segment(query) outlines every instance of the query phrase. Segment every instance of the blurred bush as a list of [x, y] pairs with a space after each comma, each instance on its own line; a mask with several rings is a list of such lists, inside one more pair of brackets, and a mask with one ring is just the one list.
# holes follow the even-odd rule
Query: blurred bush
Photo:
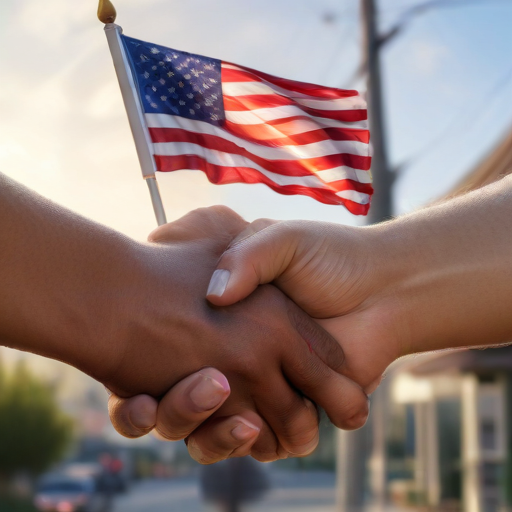
[[14, 478], [22, 474], [32, 479], [43, 472], [62, 457], [72, 437], [72, 420], [63, 413], [56, 402], [54, 391], [51, 386], [34, 376], [23, 362], [18, 363], [12, 372], [8, 374], [0, 363], [0, 491], [8, 491]]

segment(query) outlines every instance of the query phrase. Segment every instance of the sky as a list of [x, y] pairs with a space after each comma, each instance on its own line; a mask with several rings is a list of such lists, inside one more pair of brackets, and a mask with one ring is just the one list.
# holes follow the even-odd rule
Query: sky
[[[143, 182], [102, 26], [96, 18], [96, 0], [77, 2], [65, 0], [2, 0], [0, 7], [0, 170], [56, 202], [141, 240], [156, 226], [146, 186]], [[401, 34], [387, 44], [382, 53], [387, 137], [392, 168], [401, 167], [395, 189], [395, 213], [403, 213], [428, 202], [446, 192], [492, 148], [512, 125], [512, 0], [447, 0], [453, 7], [432, 9], [410, 20]], [[225, 59], [288, 78], [341, 87], [352, 87], [361, 47], [359, 4], [358, 0], [231, 0], [174, 2], [167, 0], [116, 0], [119, 23], [127, 35], [176, 48]], [[363, 223], [363, 219], [353, 217], [340, 206], [322, 205], [306, 197], [278, 195], [262, 185], [211, 185], [199, 171], [182, 171], [158, 176], [169, 221], [194, 208], [223, 203], [250, 220], [260, 217], [313, 219], [347, 223]], [[423, 0], [380, 0], [379, 5], [381, 31], [389, 29], [408, 8]], [[355, 85], [364, 91], [364, 80], [356, 80]]]

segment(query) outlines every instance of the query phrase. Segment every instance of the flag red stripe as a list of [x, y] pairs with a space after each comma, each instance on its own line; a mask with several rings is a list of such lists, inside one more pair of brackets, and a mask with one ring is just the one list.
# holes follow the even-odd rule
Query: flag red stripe
[[[354, 122], [367, 120], [367, 111], [362, 109], [352, 110], [340, 110], [336, 111], [330, 110], [320, 110], [296, 104], [292, 104], [292, 106], [297, 108], [298, 110], [294, 116], [289, 113], [282, 115], [275, 119], [267, 120], [262, 121], [268, 124], [272, 124], [282, 122], [283, 120], [288, 121], [292, 119], [298, 119], [302, 118], [306, 119], [310, 119], [306, 114], [321, 118], [330, 119], [346, 123], [349, 122]], [[272, 108], [279, 108], [280, 105], [269, 107]], [[303, 111], [305, 115], [301, 116], [299, 111]], [[242, 109], [232, 110], [239, 113]], [[244, 109], [244, 111], [253, 111], [250, 109]], [[225, 110], [228, 112], [231, 110], [227, 109]], [[257, 110], [255, 112], [257, 116]]]
[[277, 94], [275, 95], [269, 95], [223, 96], [224, 102], [224, 107], [226, 111], [251, 111], [255, 109], [266, 108], [270, 108], [288, 105], [292, 105], [300, 109], [305, 112], [317, 117], [321, 117], [338, 120], [346, 122], [351, 122], [365, 120], [367, 119], [367, 113], [366, 109], [341, 110], [320, 110], [305, 106], [298, 103], [289, 98]]
[[[287, 185], [281, 186], [276, 184], [271, 180], [254, 169], [250, 168], [237, 168], [220, 166], [209, 163], [205, 159], [195, 155], [163, 156], [156, 155], [155, 159], [158, 171], [169, 172], [185, 169], [198, 170], [205, 172], [210, 182], [216, 184], [249, 183], [263, 183], [278, 193], [286, 195], [306, 195], [326, 204], [342, 204], [352, 213], [356, 215], [367, 215], [369, 204], [363, 205], [337, 196], [331, 190], [306, 187], [298, 185]], [[347, 190], [353, 189], [353, 182], [345, 184]]]
[[305, 112], [313, 116], [336, 120], [344, 122], [355, 122], [360, 121], [367, 120], [367, 109], [341, 110], [320, 110], [300, 105], [300, 108]]
[[221, 71], [222, 75], [222, 82], [260, 81], [259, 82], [265, 81], [292, 92], [296, 91], [317, 98], [333, 99], [344, 98], [358, 95], [358, 92], [354, 90], [344, 90], [324, 87], [314, 84], [303, 82], [299, 82], [291, 80], [280, 78], [242, 66], [234, 65], [236, 64], [226, 63], [240, 68], [240, 70], [227, 68], [223, 66]]
[[262, 167], [274, 173], [293, 176], [305, 176], [313, 174], [317, 171], [329, 169], [336, 167], [345, 166], [367, 171], [371, 163], [371, 157], [340, 153], [313, 158], [304, 158], [297, 160], [270, 160], [260, 157], [230, 141], [217, 136], [201, 133], [196, 133], [181, 129], [167, 128], [149, 128], [150, 134], [153, 142], [161, 143], [170, 142], [189, 142], [205, 148], [246, 157]]
[[227, 131], [237, 136], [262, 145], [275, 146], [290, 145], [290, 143], [301, 144], [306, 144], [330, 139], [338, 141], [347, 140], [357, 141], [368, 144], [370, 139], [369, 131], [362, 129], [340, 128], [324, 128], [318, 127], [318, 129], [296, 134], [293, 130], [288, 129], [287, 120], [285, 120], [272, 126], [268, 123], [255, 125], [242, 125], [225, 120], [223, 126]]
[[225, 111], [248, 111], [261, 108], [268, 108], [286, 105], [295, 105], [301, 108], [301, 106], [291, 99], [277, 94], [271, 95], [255, 95], [231, 96], [223, 95]]
[[[226, 131], [234, 136], [241, 138], [250, 142], [270, 147], [278, 147], [294, 145], [304, 145], [327, 140], [340, 141], [354, 141], [368, 144], [369, 140], [369, 133], [365, 130], [346, 130], [334, 128], [326, 128], [294, 135], [262, 140], [256, 137], [262, 132], [255, 130], [249, 131], [253, 126], [247, 126], [239, 125], [227, 122], [223, 127]], [[169, 128], [149, 128], [152, 135], [153, 142], [172, 142], [172, 132], [168, 132]], [[275, 137], [275, 130], [273, 134]]]

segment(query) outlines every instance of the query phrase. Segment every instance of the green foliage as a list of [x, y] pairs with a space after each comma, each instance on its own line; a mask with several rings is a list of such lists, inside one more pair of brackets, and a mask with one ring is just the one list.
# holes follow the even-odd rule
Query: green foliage
[[18, 498], [11, 496], [4, 496], [0, 495], [0, 511], [5, 512], [37, 512], [37, 510], [34, 506], [29, 500], [25, 499]]
[[21, 471], [27, 472], [35, 476], [44, 471], [53, 463], [59, 460], [71, 440], [72, 426], [71, 420], [62, 413], [56, 402], [53, 391], [49, 385], [42, 382], [31, 373], [24, 363], [19, 363], [11, 375], [5, 375], [0, 366], [0, 446], [0, 474], [8, 478]]

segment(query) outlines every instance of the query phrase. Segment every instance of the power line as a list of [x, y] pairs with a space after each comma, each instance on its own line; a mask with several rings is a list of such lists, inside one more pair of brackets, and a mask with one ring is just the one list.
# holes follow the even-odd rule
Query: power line
[[418, 3], [409, 8], [404, 10], [398, 20], [387, 32], [381, 35], [379, 45], [384, 45], [397, 35], [416, 17], [432, 9], [445, 8], [455, 8], [464, 7], [485, 3], [487, 5], [491, 2], [510, 2], [510, 0], [426, 0], [426, 1]]
[[[453, 116], [451, 120], [445, 128], [417, 151], [410, 156], [404, 159], [402, 163], [396, 166], [396, 170], [400, 173], [406, 170], [426, 156], [432, 154], [432, 147], [438, 148], [444, 141], [448, 140], [447, 134], [453, 131], [462, 124], [465, 125], [475, 120], [475, 108], [469, 111], [465, 105], [457, 114]], [[512, 79], [512, 66], [506, 72], [498, 78], [498, 79], [483, 97], [481, 102], [471, 104], [476, 108], [477, 115], [486, 112], [485, 108], [489, 103], [489, 98], [495, 99], [508, 84]], [[477, 123], [472, 123], [473, 127]]]

